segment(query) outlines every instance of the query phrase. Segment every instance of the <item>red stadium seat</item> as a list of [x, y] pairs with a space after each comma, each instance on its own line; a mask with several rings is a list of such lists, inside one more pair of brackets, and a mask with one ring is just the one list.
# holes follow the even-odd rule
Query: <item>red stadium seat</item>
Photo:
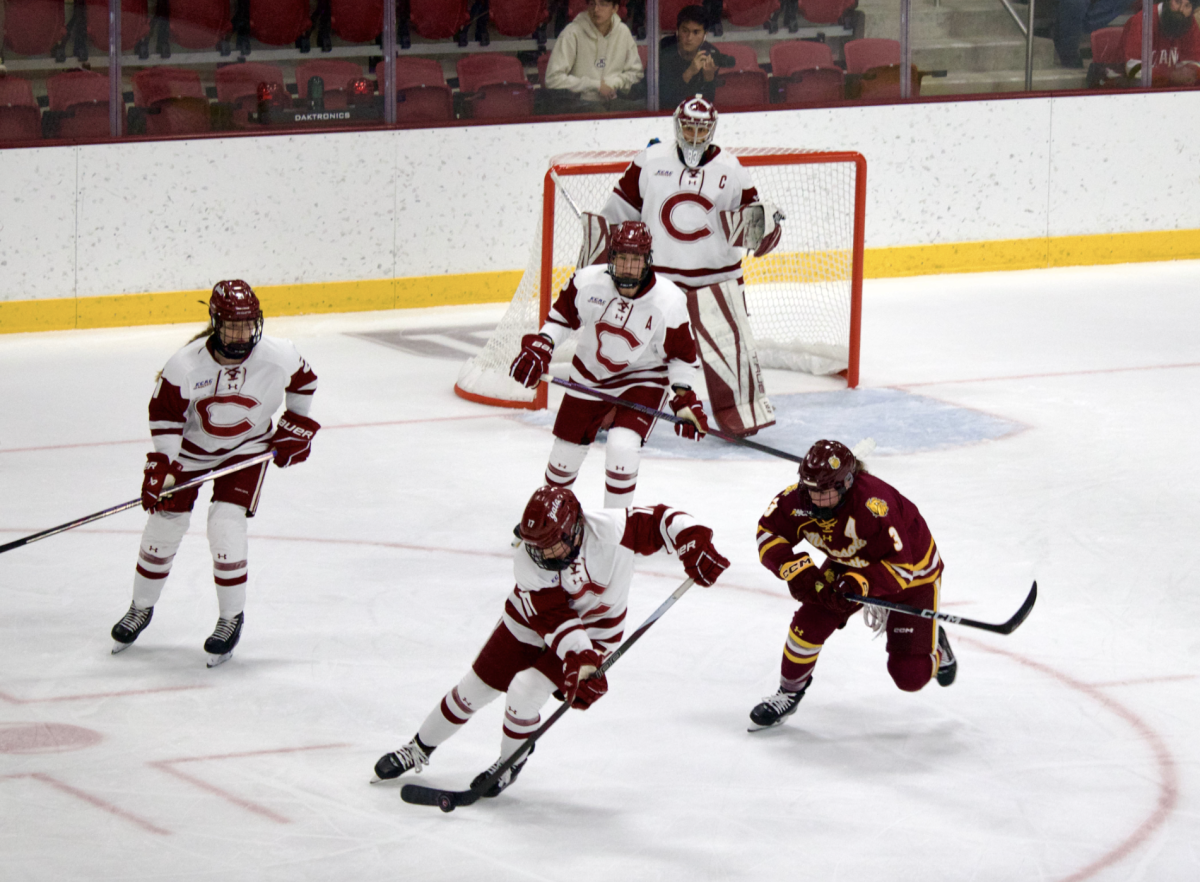
[[[403, 89], [422, 86], [445, 86], [446, 82], [441, 63], [435, 59], [418, 57], [401, 57], [396, 59], [396, 79], [397, 89]], [[381, 73], [377, 67], [377, 76]]]
[[330, 19], [332, 31], [345, 41], [356, 43], [371, 43], [382, 33], [384, 16], [384, 0], [330, 0]]
[[58, 119], [55, 133], [56, 137], [91, 139], [107, 138], [111, 134], [109, 114], [110, 82], [108, 75], [91, 71], [75, 70], [57, 74], [47, 79], [47, 91], [50, 111], [65, 114]]
[[840, 68], [835, 66], [831, 48], [825, 43], [798, 40], [775, 43], [770, 50], [773, 79], [779, 100], [786, 104], [809, 104], [843, 100], [845, 96], [845, 72]]
[[846, 42], [843, 46], [847, 72], [851, 74], [862, 74], [872, 68], [901, 64], [901, 55], [900, 44], [898, 40], [879, 38], [865, 38]]
[[13, 76], [0, 77], [0, 142], [14, 142], [36, 140], [42, 138], [41, 115], [29, 81]]
[[[572, 20], [580, 13], [587, 9], [588, 0], [569, 0], [568, 13], [569, 18]], [[628, 24], [628, 19], [627, 0], [621, 0], [618, 6], [617, 14]], [[673, 24], [671, 30], [675, 30]]]
[[410, 25], [420, 36], [430, 40], [445, 40], [453, 38], [470, 20], [469, 9], [469, 0], [410, 0]]
[[715, 104], [718, 110], [734, 107], [761, 106], [769, 103], [768, 76], [758, 64], [756, 50], [747, 44], [730, 42], [715, 45], [719, 51], [732, 57], [736, 63], [731, 67], [718, 69], [718, 84], [715, 95]]
[[528, 84], [521, 61], [512, 56], [489, 54], [474, 54], [460, 57], [456, 64], [460, 92], [468, 95], [466, 109], [471, 118], [508, 118], [530, 116], [533, 112], [533, 91]]
[[834, 67], [832, 50], [828, 44], [811, 41], [794, 40], [774, 43], [770, 49], [770, 61], [773, 73], [777, 77], [786, 77], [798, 70], [817, 67]]
[[479, 53], [460, 57], [456, 64], [460, 92], [478, 92], [484, 85], [497, 84], [527, 84], [523, 66], [515, 56], [487, 53]]
[[[430, 58], [410, 57], [396, 58], [397, 122], [411, 122], [440, 121], [454, 119], [453, 92], [446, 83], [440, 62]], [[382, 61], [375, 70], [379, 93], [384, 94], [384, 67]]]
[[803, 17], [809, 22], [822, 24], [835, 23], [847, 12], [856, 7], [858, 0], [799, 0], [799, 9]]
[[228, 38], [232, 32], [230, 13], [230, 3], [226, 0], [170, 0], [169, 26], [171, 39], [181, 47], [189, 49], [211, 49], [221, 41]]
[[714, 44], [718, 51], [734, 58], [736, 64], [728, 70], [749, 71], [762, 71], [757, 59], [757, 51], [749, 44], [734, 42], [723, 42]]
[[489, 11], [490, 22], [500, 34], [512, 37], [530, 37], [549, 17], [548, 0], [490, 0]]
[[249, 0], [249, 27], [251, 36], [263, 43], [274, 46], [289, 46], [312, 30], [311, 12], [308, 0]]
[[1090, 36], [1093, 57], [1092, 58], [1093, 63], [1123, 67], [1125, 59], [1122, 50], [1122, 39], [1123, 27], [1106, 27], [1092, 32]]
[[132, 77], [135, 106], [145, 111], [146, 135], [192, 134], [211, 131], [211, 115], [209, 105], [197, 72], [168, 67], [155, 67], [140, 71]]
[[218, 102], [233, 105], [233, 124], [242, 127], [250, 125], [250, 114], [258, 112], [258, 87], [261, 82], [277, 85], [279, 95], [287, 95], [283, 70], [279, 66], [265, 63], [245, 62], [224, 65], [216, 69], [215, 76]]
[[65, 6], [63, 0], [6, 0], [7, 18], [3, 37], [5, 46], [15, 54], [30, 56], [47, 55], [66, 35]]
[[762, 27], [780, 8], [779, 0], [724, 0], [723, 9], [725, 18], [733, 25], [743, 27]]
[[[149, 36], [150, 30], [150, 19], [147, 0], [121, 0], [121, 47], [124, 52], [132, 51], [138, 42]], [[105, 53], [109, 47], [108, 0], [87, 0], [87, 32], [92, 45]]]
[[[695, 0], [659, 0], [659, 19], [660, 31], [664, 33], [674, 33], [677, 28], [677, 20], [679, 12], [686, 6], [697, 5]], [[725, 0], [728, 6], [729, 0]]]
[[361, 66], [353, 62], [335, 59], [317, 59], [302, 63], [296, 67], [296, 78], [299, 97], [306, 100], [309, 96], [309, 79], [319, 76], [323, 81], [324, 93], [324, 107], [328, 110], [344, 109], [349, 103], [349, 90], [352, 82], [365, 76]]

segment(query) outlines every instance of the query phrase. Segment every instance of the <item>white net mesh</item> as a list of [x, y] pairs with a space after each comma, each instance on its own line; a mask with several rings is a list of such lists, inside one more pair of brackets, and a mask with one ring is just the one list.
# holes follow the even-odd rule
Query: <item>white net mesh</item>
[[[749, 167], [760, 197], [777, 205], [786, 215], [780, 245], [764, 258], [747, 257], [743, 260], [747, 305], [761, 365], [820, 374], [836, 373], [848, 367], [855, 215], [855, 165], [853, 160], [810, 154], [801, 165], [787, 159], [801, 151], [764, 148], [731, 149]], [[465, 393], [502, 402], [533, 402], [534, 393], [509, 378], [508, 367], [519, 351], [521, 336], [538, 331], [540, 324], [543, 219], [540, 214], [530, 258], [510, 306], [482, 352], [463, 365], [456, 386]], [[550, 299], [557, 295], [572, 274], [581, 244], [581, 225], [570, 201], [581, 211], [600, 211], [624, 168], [636, 152], [572, 153], [552, 158], [551, 165], [558, 169], [560, 187], [554, 207]], [[612, 163], [611, 172], [576, 174], [581, 166]], [[555, 363], [571, 359], [573, 345], [556, 348]]]

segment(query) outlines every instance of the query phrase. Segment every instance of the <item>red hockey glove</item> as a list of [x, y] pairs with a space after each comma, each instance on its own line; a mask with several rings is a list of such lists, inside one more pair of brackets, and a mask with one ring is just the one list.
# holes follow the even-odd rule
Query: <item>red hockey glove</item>
[[827, 584], [821, 589], [816, 592], [817, 601], [824, 607], [833, 612], [848, 616], [858, 610], [862, 606], [842, 596], [847, 594], [857, 596], [866, 596], [868, 592], [868, 584], [865, 578], [855, 573], [844, 573], [831, 585]]
[[802, 552], [798, 557], [783, 564], [780, 568], [780, 577], [787, 582], [789, 591], [794, 599], [802, 603], [816, 600], [815, 584], [820, 577], [820, 573], [808, 553]]
[[167, 478], [173, 474], [178, 474], [181, 470], [178, 464], [173, 465], [168, 457], [162, 453], [154, 452], [148, 454], [145, 466], [141, 491], [141, 502], [143, 509], [152, 513], [158, 510], [160, 494], [166, 487]]
[[[593, 648], [579, 652], [567, 652], [563, 664], [563, 688], [564, 700], [574, 706], [582, 691], [582, 683], [599, 668], [601, 661], [597, 652]], [[594, 700], [607, 691], [607, 681], [602, 674], [598, 679], [599, 683], [593, 684], [599, 688]], [[590, 705], [590, 700], [583, 707]]]
[[589, 677], [580, 681], [576, 695], [570, 706], [576, 709], [585, 710], [607, 693], [608, 687], [606, 675], [602, 674]]
[[677, 417], [690, 421], [686, 423], [675, 423], [674, 430], [676, 434], [686, 439], [699, 441], [709, 429], [707, 418], [701, 403], [693, 390], [684, 386], [674, 387], [675, 394], [668, 404]]
[[315, 435], [320, 428], [320, 424], [309, 418], [286, 410], [279, 418], [276, 430], [269, 442], [270, 448], [276, 452], [274, 463], [278, 467], [283, 468], [302, 462], [308, 458]]
[[676, 542], [676, 549], [687, 573], [697, 584], [707, 587], [712, 585], [729, 565], [729, 561], [717, 552], [712, 543], [712, 530], [707, 527], [694, 525], [679, 532]]
[[510, 375], [527, 388], [535, 388], [544, 373], [548, 370], [554, 347], [553, 341], [540, 334], [528, 334], [522, 337], [522, 349], [510, 366]]

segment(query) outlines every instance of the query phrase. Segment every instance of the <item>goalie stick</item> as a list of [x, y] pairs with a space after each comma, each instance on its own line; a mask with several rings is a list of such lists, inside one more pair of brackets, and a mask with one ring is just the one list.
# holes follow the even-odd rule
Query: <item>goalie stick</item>
[[[141, 505], [141, 496], [133, 500], [120, 504], [49, 529], [0, 545], [1, 553], [50, 537]], [[273, 459], [275, 454], [273, 450], [255, 456], [245, 461], [217, 469], [164, 490], [160, 493], [160, 497], [171, 495], [179, 491], [189, 489], [223, 476]]]
[[875, 598], [842, 594], [847, 599], [863, 605], [878, 607], [908, 615], [976, 628], [1006, 635], [1012, 633], [1023, 623], [1030, 613], [1037, 599], [1037, 584], [1035, 580], [1029, 593], [1019, 609], [1008, 621], [998, 624], [992, 624], [937, 611], [915, 607]]
[[[414, 784], [407, 784], [401, 790], [401, 798], [410, 804], [436, 806], [448, 813], [460, 806], [473, 805], [507, 771], [532, 749], [536, 741], [560, 719], [570, 708], [570, 704], [564, 701], [546, 721], [506, 760], [495, 771], [474, 787], [461, 791], [451, 791]], [[688, 577], [600, 666], [595, 675], [602, 675], [694, 584], [694, 580]]]

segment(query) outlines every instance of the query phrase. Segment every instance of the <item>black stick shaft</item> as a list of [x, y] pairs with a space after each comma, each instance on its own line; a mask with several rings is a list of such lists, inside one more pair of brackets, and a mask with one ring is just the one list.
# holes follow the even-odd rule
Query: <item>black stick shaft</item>
[[[96, 521], [141, 505], [141, 497], [129, 501], [40, 532], [0, 545], [0, 554]], [[168, 496], [180, 491], [194, 487], [223, 476], [273, 459], [275, 452], [269, 451], [244, 461], [212, 471], [162, 491], [161, 496]]]
[[[678, 424], [695, 425], [690, 421], [671, 414], [595, 390], [572, 381], [548, 376], [548, 381], [572, 390], [618, 406], [623, 406], [648, 415]], [[797, 463], [802, 463], [802, 457], [745, 439], [718, 429], [710, 427], [706, 433], [729, 443], [749, 448]]]
[[880, 607], [903, 614], [981, 629], [1003, 634], [1012, 633], [1028, 616], [1037, 598], [1037, 584], [1035, 580], [1029, 593], [1019, 609], [1007, 622], [996, 624], [988, 623], [933, 610], [920, 608], [875, 598], [843, 594], [846, 599], [865, 605]]

